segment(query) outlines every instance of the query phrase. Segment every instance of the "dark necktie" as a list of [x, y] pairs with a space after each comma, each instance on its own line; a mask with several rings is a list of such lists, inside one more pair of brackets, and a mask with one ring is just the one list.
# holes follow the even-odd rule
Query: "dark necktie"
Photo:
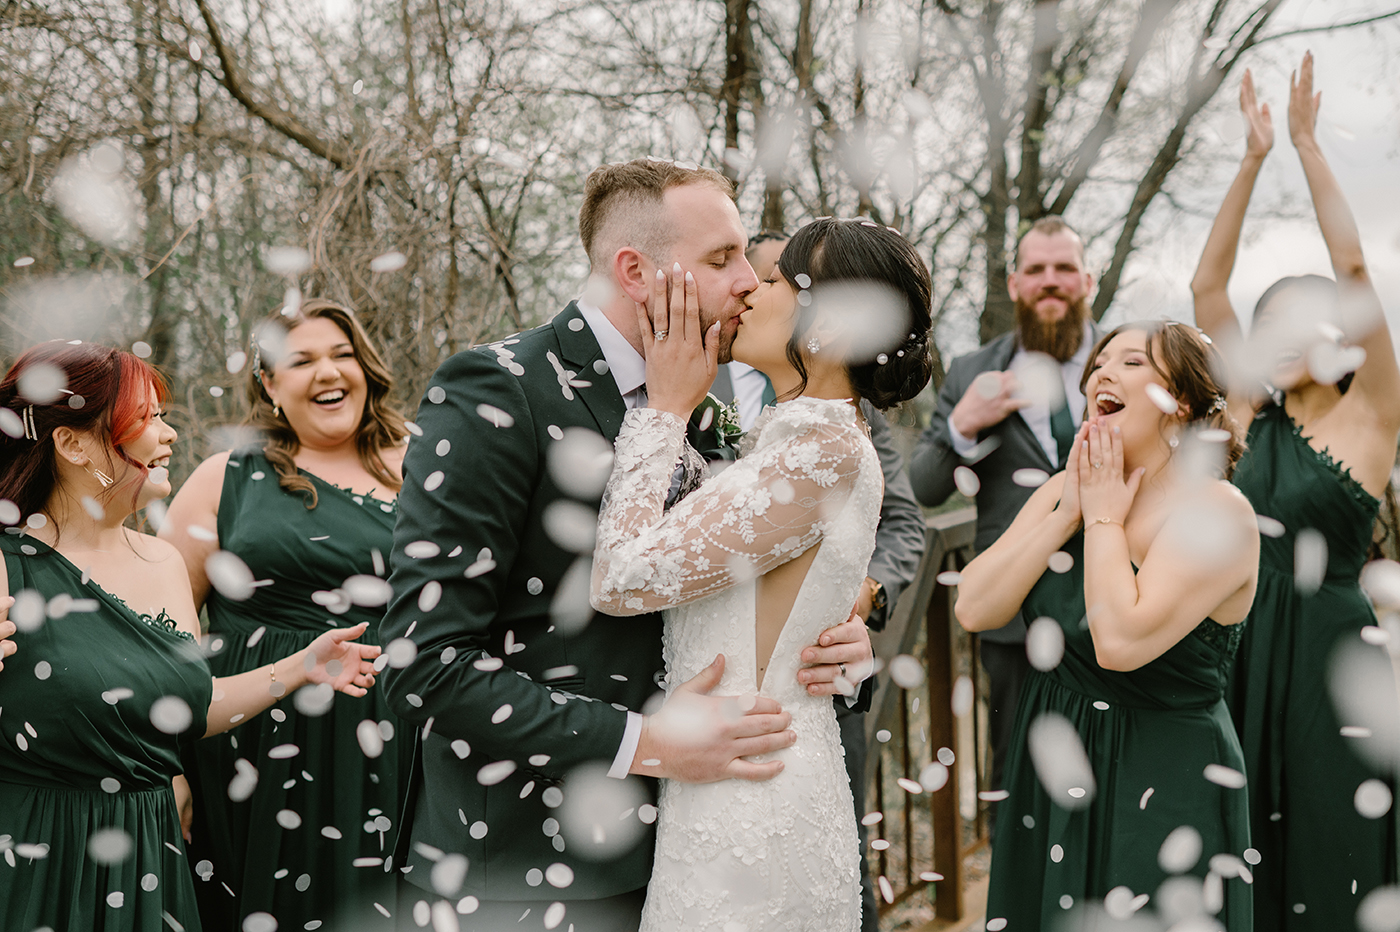
[[764, 382], [764, 386], [761, 398], [761, 406], [766, 406], [776, 403], [776, 394], [771, 382], [766, 375], [763, 375]]
[[1058, 465], [1063, 468], [1067, 460], [1076, 432], [1072, 417], [1067, 403], [1062, 403], [1059, 409], [1052, 413], [1050, 420], [1051, 433], [1056, 442], [1058, 455]]

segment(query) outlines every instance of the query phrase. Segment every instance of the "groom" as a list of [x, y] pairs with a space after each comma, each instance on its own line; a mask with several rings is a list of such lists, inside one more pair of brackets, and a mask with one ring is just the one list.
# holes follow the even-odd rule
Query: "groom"
[[[437, 371], [425, 395], [405, 461], [390, 581], [395, 594], [381, 628], [390, 663], [384, 682], [392, 708], [420, 732], [417, 763], [391, 869], [403, 870], [398, 920], [404, 928], [427, 925], [435, 911], [460, 913], [463, 929], [575, 928], [575, 932], [636, 928], [651, 867], [652, 835], [601, 858], [566, 822], [584, 791], [576, 767], [607, 773], [587, 791], [600, 800], [628, 774], [701, 782], [732, 778], [763, 780], [777, 774], [777, 763], [757, 764], [742, 759], [792, 745], [788, 714], [765, 698], [743, 713], [707, 692], [719, 683], [723, 660], [677, 690], [667, 704], [682, 704], [688, 728], [682, 736], [655, 727], [656, 715], [642, 713], [663, 674], [660, 615], [620, 619], [591, 615], [587, 583], [597, 498], [606, 479], [597, 449], [615, 438], [627, 409], [646, 405], [644, 364], [634, 302], [645, 302], [657, 271], [678, 263], [696, 277], [703, 326], [720, 321], [720, 359], [727, 362], [744, 297], [758, 282], [744, 255], [745, 237], [728, 179], [713, 171], [642, 159], [598, 168], [587, 179], [579, 229], [595, 280], [608, 286], [567, 306], [549, 325], [455, 355]], [[831, 629], [803, 653], [802, 680], [815, 695], [833, 695], [838, 666], [871, 660], [865, 625], [856, 620]], [[622, 814], [629, 826], [641, 814], [655, 811], [643, 806]], [[655, 794], [653, 781], [631, 778], [648, 797]], [[692, 433], [697, 448], [709, 438]]]

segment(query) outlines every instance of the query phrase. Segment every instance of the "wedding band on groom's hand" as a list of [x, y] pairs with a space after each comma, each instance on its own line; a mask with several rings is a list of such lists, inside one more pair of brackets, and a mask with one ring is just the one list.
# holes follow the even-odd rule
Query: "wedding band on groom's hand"
[[839, 663], [838, 666], [839, 675], [843, 678], [847, 678], [847, 671], [845, 663]]
[[654, 340], [660, 341], [664, 341], [668, 335], [669, 330], [658, 330], [653, 332]]

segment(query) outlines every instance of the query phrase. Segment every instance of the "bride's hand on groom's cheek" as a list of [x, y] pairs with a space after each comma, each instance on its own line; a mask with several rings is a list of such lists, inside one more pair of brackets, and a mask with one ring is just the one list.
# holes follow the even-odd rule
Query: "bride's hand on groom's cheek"
[[820, 637], [817, 645], [804, 649], [800, 659], [805, 666], [796, 674], [811, 696], [854, 695], [858, 685], [873, 672], [873, 652], [867, 627], [858, 612], [853, 612], [848, 621], [826, 630]]
[[674, 690], [658, 712], [646, 716], [630, 773], [703, 784], [733, 778], [760, 781], [770, 779], [783, 770], [783, 762], [776, 760], [759, 763], [743, 759], [790, 747], [796, 740], [795, 732], [790, 731], [791, 717], [776, 701], [762, 696], [714, 697], [707, 694], [719, 684], [724, 668], [723, 654], [693, 679]]

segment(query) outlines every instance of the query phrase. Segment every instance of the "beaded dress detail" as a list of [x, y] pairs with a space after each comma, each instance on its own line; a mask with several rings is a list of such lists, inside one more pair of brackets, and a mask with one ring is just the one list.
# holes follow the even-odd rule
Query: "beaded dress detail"
[[[873, 550], [883, 482], [877, 455], [849, 403], [802, 397], [767, 409], [744, 442], [741, 458], [663, 514], [663, 505], [685, 434], [685, 423], [672, 415], [648, 409], [628, 411], [616, 443], [616, 456], [600, 519], [593, 580], [593, 602], [600, 610], [621, 616], [663, 610], [667, 693], [696, 675], [721, 652], [727, 657], [724, 676], [712, 695], [765, 695], [791, 713], [797, 744], [776, 754], [786, 768], [770, 782], [730, 780], [698, 785], [662, 780], [655, 860], [641, 930], [827, 930], [853, 932], [860, 927], [859, 844], [833, 702], [808, 695], [796, 679], [801, 649], [850, 615]], [[757, 577], [819, 545], [776, 644], [759, 690], [755, 652]]]

